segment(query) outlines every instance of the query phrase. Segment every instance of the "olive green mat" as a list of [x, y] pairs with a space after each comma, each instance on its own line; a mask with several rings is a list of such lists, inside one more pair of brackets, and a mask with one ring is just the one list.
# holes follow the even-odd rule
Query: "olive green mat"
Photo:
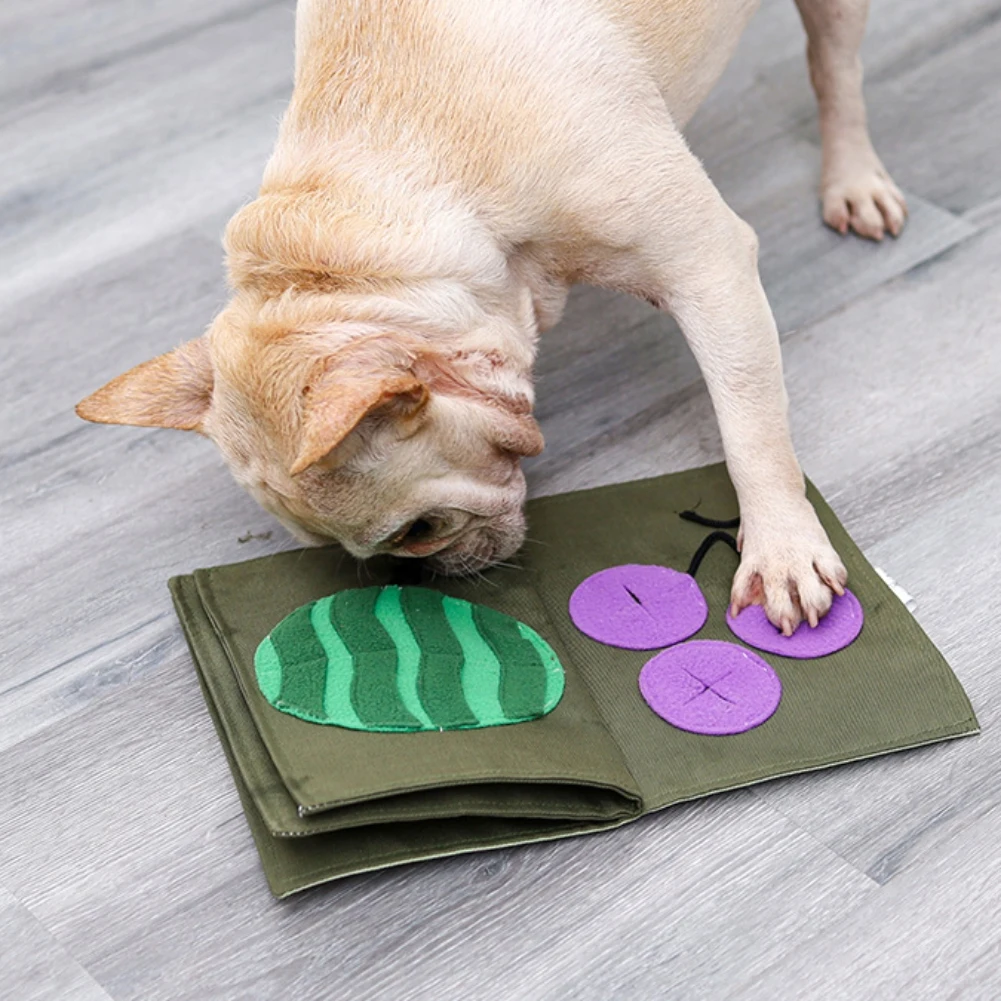
[[[647, 562], [683, 570], [709, 530], [678, 518], [678, 512], [693, 508], [712, 519], [735, 517], [737, 502], [722, 464], [663, 477], [534, 500], [527, 505], [531, 537], [514, 568], [495, 568], [480, 579], [435, 579], [414, 561], [375, 560], [361, 566], [337, 549], [300, 550], [171, 579], [172, 595], [271, 887], [278, 897], [349, 874], [406, 862], [607, 829], [675, 803], [769, 779], [978, 732], [977, 721], [959, 682], [914, 619], [873, 570], [812, 486], [809, 495], [843, 560], [866, 617], [862, 634], [850, 647], [817, 660], [795, 660], [762, 653], [783, 680], [783, 698], [776, 713], [760, 727], [732, 736], [703, 736], [675, 729], [650, 711], [638, 693], [637, 674], [655, 651], [628, 651], [599, 644], [576, 631], [566, 611], [571, 592], [585, 577], [608, 566]], [[272, 708], [257, 686], [253, 653], [275, 624], [301, 605], [351, 587], [415, 583], [506, 613], [535, 629], [555, 650], [567, 674], [563, 699], [547, 717], [505, 726], [467, 730], [373, 733], [311, 723]], [[694, 638], [735, 641], [724, 620], [736, 554], [721, 545], [710, 551], [697, 575], [710, 608], [708, 621]]]

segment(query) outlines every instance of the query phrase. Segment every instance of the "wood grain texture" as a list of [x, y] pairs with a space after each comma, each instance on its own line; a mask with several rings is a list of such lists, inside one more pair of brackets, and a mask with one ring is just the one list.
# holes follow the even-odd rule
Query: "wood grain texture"
[[110, 997], [98, 984], [63, 948], [34, 916], [8, 892], [0, 886], [0, 939], [2, 946], [0, 968], [0, 997], [22, 1001], [110, 1001]]
[[[255, 193], [290, 86], [293, 18], [289, 4], [257, 3], [219, 5], [213, 18], [204, 16], [213, 5], [185, 4], [192, 18], [185, 31], [165, 32], [150, 25], [143, 41], [115, 50], [113, 39], [103, 58], [72, 66], [25, 99], [16, 73], [8, 74], [0, 105], [8, 110], [0, 119], [18, 154], [0, 161], [5, 213], [0, 249], [5, 266], [0, 274], [0, 294], [5, 304], [37, 291], [51, 292], [51, 281], [90, 271], [102, 261], [115, 260], [217, 213], [231, 212]], [[36, 44], [49, 59], [74, 50], [72, 33], [62, 30], [36, 38], [32, 29], [39, 20], [36, 6], [20, 27], [40, 66]], [[90, 45], [99, 41], [105, 26], [99, 14], [89, 29]]]
[[[794, 429], [802, 461], [869, 555], [917, 597], [917, 617], [960, 674], [985, 728], [982, 737], [784, 781], [668, 811], [615, 833], [366, 875], [278, 905], [270, 897], [164, 587], [171, 574], [291, 547], [289, 536], [234, 485], [208, 442], [179, 433], [83, 425], [71, 406], [113, 374], [199, 333], [224, 300], [219, 235], [230, 212], [254, 194], [291, 83], [293, 8], [286, 0], [154, 0], [128, 8], [101, 0], [7, 0], [0, 9], [0, 149], [0, 224], [0, 997], [23, 1001], [298, 999], [685, 999], [992, 999], [1001, 996], [1001, 809], [999, 629], [992, 612], [1001, 547], [1001, 129], [995, 53], [1001, 38], [1001, 0], [886, 0], [874, 5], [866, 44], [867, 86], [876, 145], [910, 196], [913, 215], [903, 238], [879, 248], [824, 231], [814, 198], [820, 152], [798, 18], [790, 0], [765, 0], [725, 75], [687, 134], [729, 202], [758, 229], [763, 277], [783, 334]], [[676, 326], [642, 302], [578, 288], [562, 323], [546, 337], [539, 363], [539, 410], [550, 445], [528, 470], [535, 494], [656, 474], [719, 458], [718, 432], [700, 377]]]
[[833, 996], [846, 1001], [898, 1001], [902, 999], [947, 999], [951, 1001], [993, 1001], [998, 997], [1001, 963], [1001, 903], [996, 889], [1001, 878], [1001, 855], [998, 851], [998, 810], [972, 819], [962, 837], [937, 852], [934, 863], [910, 870], [844, 912], [813, 936], [805, 946], [798, 946], [739, 995], [747, 1001], [774, 999], [795, 984], [795, 996], [804, 1001], [825, 1001]]

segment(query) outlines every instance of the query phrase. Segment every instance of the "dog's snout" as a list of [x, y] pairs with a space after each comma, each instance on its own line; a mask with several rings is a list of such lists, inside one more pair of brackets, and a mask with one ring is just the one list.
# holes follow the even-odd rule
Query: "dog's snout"
[[427, 563], [434, 571], [451, 576], [460, 576], [479, 572], [514, 555], [523, 544], [525, 533], [524, 518], [520, 511], [494, 520], [462, 536], [454, 542], [428, 557]]

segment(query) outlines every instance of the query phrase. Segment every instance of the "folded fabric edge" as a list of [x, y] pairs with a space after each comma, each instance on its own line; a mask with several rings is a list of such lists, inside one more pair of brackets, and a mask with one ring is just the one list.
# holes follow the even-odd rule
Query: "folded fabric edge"
[[410, 819], [431, 819], [445, 815], [433, 810], [425, 817], [410, 811], [407, 818], [395, 817], [391, 807], [392, 801], [404, 799], [415, 794], [432, 794], [453, 791], [465, 791], [482, 804], [475, 812], [465, 809], [455, 816], [483, 815], [488, 816], [529, 816], [539, 819], [570, 819], [578, 815], [579, 811], [561, 812], [556, 806], [539, 813], [525, 814], [510, 808], [497, 797], [507, 788], [512, 789], [530, 787], [535, 791], [551, 790], [555, 793], [578, 790], [601, 794], [607, 798], [607, 803], [595, 807], [595, 813], [602, 813], [612, 818], [643, 810], [641, 798], [621, 788], [583, 780], [562, 780], [558, 777], [536, 778], [485, 777], [452, 782], [442, 782], [421, 786], [408, 786], [405, 790], [385, 792], [373, 797], [365, 797], [304, 809], [300, 807], [299, 813], [303, 818], [319, 817], [328, 813], [365, 805], [374, 807], [378, 804], [388, 804], [385, 820]]
[[[326, 824], [318, 823], [311, 829], [289, 830], [274, 821], [265, 820], [254, 794], [246, 789], [266, 829], [271, 836], [300, 839], [348, 829], [383, 824], [476, 817], [553, 822], [606, 823], [641, 815], [644, 806], [638, 795], [622, 787], [592, 780], [565, 780], [560, 777], [499, 780], [496, 776], [486, 776], [484, 780], [433, 784], [327, 806], [322, 811], [341, 816]], [[194, 628], [196, 618], [209, 626], [209, 634], [218, 642], [218, 636], [200, 600], [200, 594], [191, 574], [171, 578], [169, 585], [204, 696], [242, 780], [243, 771], [218, 704], [214, 686], [225, 681], [215, 677], [222, 668], [217, 666], [210, 682], [201, 659], [205, 655], [212, 659], [212, 649], [201, 649], [208, 640]], [[568, 793], [562, 806], [554, 795], [553, 802], [546, 802], [545, 788]], [[300, 818], [323, 820], [322, 812], [299, 810]], [[242, 692], [235, 677], [228, 676], [237, 699], [243, 704]], [[532, 793], [519, 804], [516, 790], [530, 787]], [[223, 644], [218, 644], [218, 657], [228, 662]], [[448, 793], [455, 790], [454, 802], [448, 803]], [[579, 799], [572, 796], [574, 788], [580, 791]], [[248, 724], [253, 729], [253, 720], [247, 713]], [[510, 790], [509, 802], [501, 802]], [[262, 754], [268, 755], [262, 742]], [[434, 793], [443, 794], [436, 801]]]
[[[480, 851], [540, 842], [612, 829], [639, 817], [641, 813], [623, 818], [598, 822], [578, 823], [555, 821], [524, 826], [516, 835], [509, 833], [422, 849], [406, 846], [396, 851], [370, 855], [365, 862], [337, 866], [334, 861], [314, 867], [297, 875], [283, 873], [279, 855], [291, 849], [290, 841], [317, 847], [319, 841], [325, 841], [333, 856], [334, 848], [330, 843], [340, 832], [321, 833], [310, 837], [291, 839], [275, 837], [265, 823], [241, 774], [216, 708], [196, 662], [196, 674], [212, 721], [221, 744], [271, 892], [279, 900], [294, 894], [338, 879], [402, 865]], [[366, 828], [352, 829], [360, 834]]]
[[[268, 874], [269, 884], [276, 898], [283, 899], [295, 893], [346, 877], [397, 866], [481, 851], [532, 844], [612, 830], [652, 813], [674, 806], [800, 774], [813, 772], [979, 734], [980, 730], [974, 718], [955, 726], [968, 728], [940, 732], [914, 742], [891, 746], [852, 757], [795, 767], [781, 773], [741, 780], [723, 787], [677, 798], [668, 803], [647, 809], [640, 814], [609, 823], [543, 828], [514, 837], [499, 837], [495, 840], [481, 839], [474, 843], [421, 853], [404, 850], [397, 855], [372, 860], [369, 864], [334, 873], [322, 869], [300, 879], [289, 881], [275, 880]], [[254, 826], [254, 819], [248, 809], [248, 818], [255, 840], [269, 837], [262, 825], [259, 835]], [[237, 785], [242, 801], [244, 794], [238, 778]]]
[[[337, 809], [359, 808], [405, 795], [455, 789], [476, 784], [486, 785], [504, 783], [514, 786], [546, 785], [567, 790], [574, 788], [585, 791], [596, 801], [605, 799], [588, 819], [601, 820], [607, 812], [614, 817], [624, 812], [629, 815], [642, 812], [642, 793], [629, 770], [618, 746], [609, 733], [609, 752], [616, 754], [621, 774], [607, 781], [581, 770], [571, 773], [544, 768], [530, 769], [523, 766], [523, 773], [513, 776], [504, 770], [483, 769], [467, 770], [461, 779], [450, 776], [443, 780], [441, 776], [423, 781], [408, 781], [402, 785], [388, 784], [376, 791], [368, 790], [362, 795], [346, 796], [334, 801], [308, 802], [286, 782], [283, 786], [297, 804], [299, 817], [307, 818]], [[236, 668], [233, 650], [225, 629], [223, 611], [217, 604], [211, 584], [211, 575], [217, 568], [207, 568], [171, 579], [170, 587], [180, 619], [197, 618], [213, 636], [221, 658], [227, 665], [255, 733], [280, 776], [284, 769], [277, 755], [281, 750], [262, 730], [250, 704], [246, 680]], [[194, 659], [199, 659], [197, 632], [184, 625]], [[540, 814], [521, 815], [551, 819], [559, 810], [553, 805]], [[564, 814], [565, 819], [574, 819], [580, 815], [580, 803]], [[604, 716], [600, 707], [594, 705], [594, 719], [604, 725]], [[540, 608], [555, 635], [559, 632], [549, 618], [541, 599]], [[590, 698], [590, 688], [582, 677], [582, 683]], [[527, 721], [524, 725], [536, 725], [538, 721]]]
[[[720, 788], [684, 796], [621, 819], [590, 823], [552, 822], [526, 826], [516, 833], [509, 832], [463, 840], [422, 849], [407, 846], [379, 855], [371, 855], [364, 861], [339, 866], [332, 861], [296, 874], [283, 873], [278, 859], [288, 839], [275, 838], [265, 824], [233, 758], [228, 739], [220, 724], [214, 703], [206, 691], [200, 671], [195, 671], [206, 696], [206, 704], [224, 751], [271, 892], [277, 899], [284, 899], [297, 893], [347, 877], [413, 863], [502, 848], [532, 844], [612, 830], [644, 815], [677, 805], [799, 774], [825, 769], [979, 733], [975, 720], [971, 718], [956, 724], [951, 731], [927, 735], [913, 742], [875, 750], [847, 759], [799, 765], [778, 774], [743, 779]], [[337, 832], [314, 836], [328, 842], [337, 836]], [[314, 838], [302, 838], [299, 842], [314, 842]]]

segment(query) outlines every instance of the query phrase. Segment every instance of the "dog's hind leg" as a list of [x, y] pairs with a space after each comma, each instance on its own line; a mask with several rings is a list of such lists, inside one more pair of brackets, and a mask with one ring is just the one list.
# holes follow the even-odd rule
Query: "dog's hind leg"
[[868, 12], [869, 0], [795, 0], [808, 36], [807, 52], [811, 81], [818, 100], [822, 148], [822, 169], [820, 189], [824, 222], [844, 234], [850, 228], [861, 236], [880, 241], [887, 231], [895, 237], [902, 229], [907, 212], [906, 201], [876, 154], [869, 135], [862, 86], [863, 71], [859, 53]]

